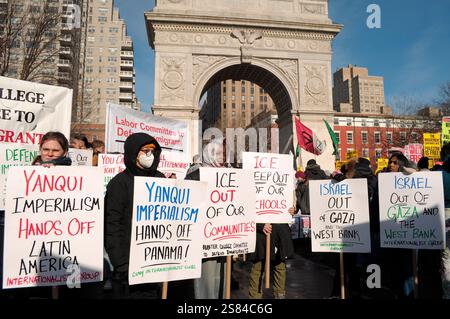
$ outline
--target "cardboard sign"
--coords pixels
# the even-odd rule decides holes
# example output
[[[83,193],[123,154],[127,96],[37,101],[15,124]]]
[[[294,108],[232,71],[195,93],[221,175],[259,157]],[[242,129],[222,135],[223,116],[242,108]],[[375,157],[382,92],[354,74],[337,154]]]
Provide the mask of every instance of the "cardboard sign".
[[[10,167],[8,178],[6,200],[3,288],[16,288],[38,286],[52,286],[101,281],[103,276],[103,218],[104,214],[101,170],[93,167],[67,167],[57,166],[49,168],[36,166]]]
[[[158,178],[142,177],[135,177],[134,184],[134,192],[131,245],[130,249],[129,280],[130,285],[143,283],[162,282],[193,278],[199,278],[201,274],[202,243],[201,238],[201,216],[204,216],[205,197],[207,186],[205,182]]]
[[[253,180],[255,185],[256,195],[256,219],[257,223],[289,223],[292,218],[288,211],[293,205],[294,182],[293,155],[269,153],[243,152],[243,168],[248,169],[253,171]]]
[[[433,159],[439,159],[440,157],[440,151],[441,147],[440,142],[440,134],[438,133],[423,133],[424,156]]]
[[[369,199],[366,179],[347,179],[337,183],[330,181],[310,180],[309,185],[310,203],[315,206],[311,211],[311,227],[312,251],[319,252],[353,252],[366,253],[371,251],[370,240],[369,207],[368,203]]]
[[[251,253],[255,250],[256,236],[256,216],[254,208],[255,199],[254,186],[252,176],[252,172],[248,170],[220,168],[206,168],[200,167],[200,180],[208,182],[207,201],[207,206],[203,220],[202,228],[203,258]]]
[[[442,172],[429,172],[421,171],[409,175],[405,175],[401,173],[385,173],[379,175],[379,197],[380,217],[381,247],[396,248],[425,249],[443,249],[445,246],[444,217],[445,213],[444,208],[444,198],[442,178]]]

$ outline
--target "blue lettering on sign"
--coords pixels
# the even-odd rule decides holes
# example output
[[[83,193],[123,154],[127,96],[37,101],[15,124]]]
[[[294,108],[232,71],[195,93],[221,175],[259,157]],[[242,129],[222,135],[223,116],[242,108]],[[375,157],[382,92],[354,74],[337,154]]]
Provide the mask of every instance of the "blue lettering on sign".
[[[345,183],[326,183],[324,184],[320,184],[320,194],[321,196],[330,195],[352,195],[352,193],[350,189],[349,190],[349,185]]]
[[[421,189],[432,188],[430,184],[429,183],[428,178],[424,177],[414,177],[410,176],[406,177],[399,176],[395,176],[394,185],[396,190],[397,189]]]

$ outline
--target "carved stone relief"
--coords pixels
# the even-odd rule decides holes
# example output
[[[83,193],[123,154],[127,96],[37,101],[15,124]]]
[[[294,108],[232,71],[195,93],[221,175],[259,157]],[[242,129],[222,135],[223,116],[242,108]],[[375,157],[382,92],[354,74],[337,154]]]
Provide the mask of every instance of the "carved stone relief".
[[[298,89],[298,82],[299,78],[298,71],[298,64],[297,60],[281,59],[270,59],[266,60],[268,61],[275,65],[287,76],[294,88]]]
[[[253,56],[253,52],[252,47],[255,41],[262,38],[262,31],[256,30],[258,31],[253,31],[242,29],[234,29],[231,34],[233,37],[237,38],[241,45],[240,50],[241,48],[241,59],[242,63],[251,63],[251,61]]]
[[[316,4],[300,2],[301,11],[302,13],[311,14],[317,14],[324,15],[325,13],[325,6],[322,4]]]
[[[163,69],[162,71],[161,84],[161,100],[184,100],[184,79],[183,75],[185,71],[184,68],[185,62],[182,58],[176,57],[164,57],[161,64]]]
[[[204,72],[207,68],[220,61],[226,59],[226,57],[224,56],[215,56],[200,55],[196,56],[193,56],[193,84],[196,85],[199,78]]]
[[[316,105],[323,104],[327,103],[326,75],[326,67],[318,65],[305,65],[306,75],[305,92],[306,100],[306,104],[312,105],[310,104]]]

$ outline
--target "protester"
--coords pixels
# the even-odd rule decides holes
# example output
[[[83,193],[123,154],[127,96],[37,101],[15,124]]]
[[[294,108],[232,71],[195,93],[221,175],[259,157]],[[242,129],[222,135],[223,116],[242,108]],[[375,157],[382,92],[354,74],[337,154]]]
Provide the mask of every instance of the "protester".
[[[270,260],[273,283],[273,294],[275,299],[286,299],[286,260],[293,257],[294,253],[294,248],[290,229],[288,223],[276,224],[264,224],[258,223],[257,225],[255,253],[250,254],[249,258],[253,263],[250,274],[249,281],[249,297],[252,299],[262,299],[262,294],[263,276],[266,257],[266,236],[270,233]],[[288,211],[291,215],[295,215],[295,208],[291,207]]]
[[[312,159],[310,159],[307,163],[307,165],[305,169],[305,175],[307,180],[316,180],[327,179],[329,178],[326,174],[316,162],[316,160]]]
[[[164,178],[164,174],[158,171],[157,168],[160,160],[161,148],[156,139],[149,135],[144,133],[134,133],[127,138],[124,145],[124,161],[126,169],[114,177],[108,184],[105,199],[105,247],[114,268],[112,285],[113,291],[113,298],[158,298],[160,291],[158,284],[147,284],[129,285],[128,278],[129,259],[131,236],[131,231],[133,208],[134,176],[143,176]]]
[[[58,132],[48,132],[42,137],[40,145],[40,155],[33,160],[34,165],[39,165],[50,166],[59,165],[70,166],[72,162],[70,158],[67,156],[69,145],[66,137],[62,133]]]
[[[213,257],[213,258],[202,259],[202,264],[201,277],[193,280],[193,294],[196,299],[219,299],[225,297],[225,286],[224,282],[225,274],[225,257]],[[200,167],[213,167],[218,168],[224,166],[224,149],[222,140],[217,139],[212,141],[205,146],[202,153],[203,159],[202,163],[194,159],[195,164],[195,168],[190,171],[186,176],[186,180],[200,180]],[[179,283],[178,290],[182,284],[183,285],[190,290],[191,281],[184,281],[184,283]],[[192,296],[192,291],[188,292],[188,296]]]
[[[103,141],[99,140],[94,140],[91,145],[92,145],[93,155],[92,162],[92,166],[98,166],[98,158],[99,154],[104,153],[105,153],[105,145]]]
[[[71,148],[80,149],[87,149],[91,148],[91,146],[86,136],[81,134],[76,134],[72,136],[71,137],[70,142],[70,146]]]
[[[429,171],[429,158],[427,157],[421,157],[418,162],[417,165],[419,171]]]

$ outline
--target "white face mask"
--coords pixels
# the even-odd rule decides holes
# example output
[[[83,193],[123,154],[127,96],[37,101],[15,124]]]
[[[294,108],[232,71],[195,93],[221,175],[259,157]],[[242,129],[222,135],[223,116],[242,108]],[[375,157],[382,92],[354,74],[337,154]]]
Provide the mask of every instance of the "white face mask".
[[[150,168],[152,165],[154,161],[154,156],[152,152],[148,152],[147,154],[140,155],[138,158],[138,160],[141,166],[145,168]]]

